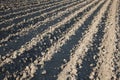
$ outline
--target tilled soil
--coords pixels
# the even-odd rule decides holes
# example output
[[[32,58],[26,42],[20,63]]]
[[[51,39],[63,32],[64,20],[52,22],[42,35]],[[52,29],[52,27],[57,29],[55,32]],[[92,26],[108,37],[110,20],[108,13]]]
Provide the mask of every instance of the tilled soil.
[[[0,3],[0,80],[120,80],[120,0],[1,0]]]

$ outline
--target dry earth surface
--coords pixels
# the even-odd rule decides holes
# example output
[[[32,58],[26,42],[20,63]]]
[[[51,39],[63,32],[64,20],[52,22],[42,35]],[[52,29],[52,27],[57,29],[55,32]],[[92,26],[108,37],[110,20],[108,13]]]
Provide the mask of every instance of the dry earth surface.
[[[0,80],[120,80],[120,0],[0,0]]]

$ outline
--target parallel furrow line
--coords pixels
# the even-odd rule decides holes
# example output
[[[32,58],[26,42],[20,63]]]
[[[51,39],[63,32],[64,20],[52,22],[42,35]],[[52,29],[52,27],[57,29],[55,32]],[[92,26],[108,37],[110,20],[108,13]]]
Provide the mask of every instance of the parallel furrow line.
[[[28,5],[21,6],[18,8],[12,9],[12,11],[10,10],[5,10],[2,12],[1,10],[0,15],[1,16],[10,15],[16,13],[23,12],[21,11],[26,10],[32,7],[34,7],[41,6],[47,4],[55,2],[53,1],[45,1],[43,2],[38,4],[30,5],[32,4]],[[57,1],[58,0],[54,1],[57,2]]]
[[[116,32],[117,39],[116,45],[117,44],[116,46],[117,50],[115,54],[114,55],[114,60],[115,70],[116,78],[119,80],[120,78],[120,1],[118,1],[117,9],[118,11],[117,12],[116,19],[117,17],[116,21],[117,23],[116,28],[117,34]]]
[[[94,1],[93,5],[95,3]],[[87,7],[87,6],[86,5],[86,7]],[[83,10],[84,10],[84,9],[83,8]],[[83,18],[83,20],[84,20],[84,19]],[[72,31],[72,30],[71,29],[71,31]],[[67,32],[66,31],[66,33],[67,33]]]
[[[116,44],[115,46],[116,42],[116,30],[115,32],[116,24],[116,13],[117,5],[116,7],[117,1],[118,0],[113,0],[113,2],[110,7],[109,12],[105,26],[106,27],[105,30],[105,34],[102,41],[100,48],[99,56],[97,64],[98,65],[94,68],[93,69],[94,72],[90,74],[96,77],[96,79],[100,79],[109,80],[114,79],[112,80],[117,80],[116,75],[114,73],[114,64],[113,60],[114,58],[114,54],[116,51]],[[97,73],[94,75],[92,74]]]
[[[25,15],[25,14],[33,12],[39,10],[43,8],[51,7],[51,6],[59,4],[61,2],[55,2],[47,5],[46,4],[41,6],[41,5],[34,7],[26,9],[28,10],[24,10],[16,12],[15,12],[8,14],[7,14],[3,16],[1,17],[3,18],[0,18],[3,22],[6,20],[7,20],[16,16]]]
[[[6,41],[10,40],[11,37],[14,37],[18,35],[20,35],[23,36],[28,34],[31,31],[32,28],[32,32],[33,30],[37,30],[39,28],[40,25],[43,25],[49,23],[57,19],[57,18],[59,18],[65,15],[70,14],[70,12],[73,12],[79,8],[80,8],[86,4],[86,2],[80,3],[74,6],[75,5],[71,6],[69,8],[67,8],[64,11],[61,11],[55,15],[53,16],[51,16],[45,19],[44,21],[39,22],[32,26],[29,27],[27,28],[26,26],[25,28],[22,28],[22,30],[20,32],[18,31],[17,33],[11,34],[5,38],[0,41],[0,43],[6,42]],[[38,17],[35,17],[38,18]],[[69,12],[69,11],[71,11]],[[90,1],[91,2],[91,1]],[[60,21],[61,21],[61,20]],[[24,33],[24,34],[23,34]]]
[[[7,37],[8,35],[11,35],[13,33],[15,34],[17,32],[21,30],[21,28],[24,28],[25,26],[23,26],[23,24],[19,24],[18,26],[17,25],[13,25],[9,27],[12,27],[8,30],[7,31],[1,31],[0,33],[2,33],[0,38],[4,38]],[[55,13],[56,12],[57,13],[58,11],[61,11],[63,9],[67,8],[67,6],[69,6],[69,5],[64,6],[57,9],[53,10],[47,13],[43,13],[40,17],[41,20],[43,20],[49,16],[52,16],[54,12]],[[24,24],[25,25],[27,26],[28,25],[28,23],[27,24]],[[72,5],[70,5],[71,7]],[[72,3],[71,3],[72,4]],[[73,5],[74,5],[74,4]],[[32,18],[31,18],[32,19]],[[14,27],[13,26],[14,26]],[[28,26],[29,27],[29,26]],[[9,34],[8,34],[9,33]]]
[[[48,11],[46,12],[55,11],[54,9],[57,9],[61,7],[62,6],[64,6],[68,4],[69,5],[71,3],[76,2],[78,1],[68,1],[70,2],[67,1],[63,2],[65,1],[61,2],[57,5],[56,5],[49,7],[48,7],[44,9],[44,8],[40,10],[39,10],[29,13],[26,14],[21,16],[21,15],[14,18],[9,19],[4,21],[0,23],[0,25],[2,25],[2,27],[0,27],[0,29],[3,28],[3,27],[7,27],[7,26],[12,24],[10,23],[14,24],[12,23],[17,24],[19,22],[20,22],[27,19],[27,18],[31,18],[32,17],[41,15],[41,13],[47,14],[43,12],[45,12]]]
[[[101,1],[98,5],[93,8],[86,14],[84,14],[86,15],[82,17],[84,18],[82,18],[76,22],[77,23],[73,25],[73,29],[72,27],[68,32],[65,33],[63,37],[62,37],[49,48],[47,50],[45,53],[46,54],[42,57],[38,57],[34,62],[35,63],[31,63],[29,66],[29,67],[34,66],[35,67],[42,64],[44,65],[44,62],[51,60],[51,59],[55,52],[56,52],[61,49],[59,48],[64,45],[66,41],[70,39],[70,36],[74,35],[77,29],[78,30],[83,23],[84,25],[84,20],[85,22],[87,18],[96,10],[98,6],[101,6],[99,5],[103,3],[103,1]],[[30,80],[32,77],[32,75],[34,75],[34,73],[27,73],[29,72],[29,68],[27,67],[26,66],[25,70],[22,71],[22,75],[23,73],[26,74],[24,73],[28,74],[27,77],[29,77]],[[25,71],[27,72],[24,72]]]
[[[8,55],[11,51],[11,49],[14,50],[19,48],[20,46],[33,37],[38,33],[40,33],[44,31],[44,30],[48,28],[47,26],[51,26],[55,24],[53,23],[57,24],[55,23],[62,21],[63,19],[71,14],[71,11],[73,13],[74,12],[85,6],[87,4],[89,4],[85,2],[81,3],[80,3],[75,6],[72,6],[68,8],[64,11],[62,11],[57,14],[56,15],[49,18],[46,18],[43,22],[39,22],[33,26],[31,26],[28,28],[22,29],[22,31],[20,32],[16,32],[18,33],[9,36],[5,39],[1,40],[0,44],[1,42],[1,50],[0,48],[1,55],[2,57],[2,53],[4,56],[7,52]],[[11,47],[10,46],[11,44],[13,44],[13,46],[15,46],[16,43],[17,45],[17,47]],[[27,38],[28,36],[29,36],[29,37],[29,38],[28,38],[25,39],[26,36]],[[30,36],[28,35],[30,35],[31,35],[31,32],[32,34],[32,36]],[[22,44],[21,41],[22,40],[24,39],[24,41],[22,41]],[[89,3],[92,2],[92,1],[89,2],[88,0]],[[67,13],[66,11],[67,9]],[[48,25],[45,25],[46,24]],[[10,42],[7,42],[8,41]],[[17,40],[17,43],[16,42]]]
[[[90,72],[91,73],[93,68],[96,66],[97,62],[97,61],[99,50],[100,45],[102,41],[103,35],[104,37],[105,23],[107,18],[108,10],[111,4],[112,4],[112,0],[109,5],[107,7],[107,11],[105,11],[104,16],[103,14],[102,19],[98,26],[98,28],[99,28],[97,33],[94,35],[92,45],[91,45],[89,50],[88,48],[88,51],[84,54],[86,54],[83,59],[82,62],[82,64],[77,64],[77,68],[76,66],[77,70],[77,76],[78,80],[85,79],[85,80],[94,79],[94,76],[90,76]]]
[[[80,65],[82,63],[82,59],[85,55],[85,54],[88,50],[88,49],[92,42],[93,35],[97,33],[98,29],[97,27],[98,25],[101,21],[101,19],[107,8],[106,8],[110,2],[110,0],[108,0],[103,6],[97,14],[92,21],[91,26],[90,24],[89,29],[85,35],[79,42],[79,43],[75,49],[74,50],[71,56],[70,60],[66,65],[58,76],[58,80],[66,79],[71,78],[73,80],[75,80],[77,75],[76,73],[77,73],[76,65],[79,63]]]
[[[38,16],[35,16],[25,20],[25,21],[24,20],[16,24],[14,24],[15,25],[11,24],[10,26],[5,27],[5,28],[3,27],[0,31],[2,32],[4,32],[4,31],[9,31],[16,26],[16,29],[18,27],[18,30],[20,26],[27,23],[30,23],[31,24],[31,22],[37,19],[39,20],[40,18],[45,17],[46,18],[52,15],[53,12],[55,14],[55,12],[58,13],[57,11],[61,11],[62,9],[64,10],[64,9],[67,9],[67,7],[70,7],[78,3],[76,2],[70,4],[72,4],[66,5],[61,7],[62,7],[57,9],[57,10],[54,10],[47,13],[44,13],[40,15],[40,16],[38,15]],[[54,11],[56,11],[54,12]],[[44,20],[44,18],[43,19]],[[24,28],[24,27],[23,28]]]
[[[75,13],[70,15],[60,22],[54,25],[50,28],[46,29],[45,31],[40,34],[36,35],[36,37],[32,38],[31,41],[27,42],[25,43],[27,44],[22,45],[21,48],[11,53],[6,56],[6,60],[5,58],[1,63],[0,66],[2,66],[7,63],[12,62],[12,59],[18,58],[16,57],[19,56],[24,52],[29,50],[40,41],[42,40],[44,36],[45,36],[49,33],[51,33],[56,29],[63,25],[71,19],[81,12],[88,7],[94,3],[95,2],[93,2],[89,4],[77,11],[75,11]]]

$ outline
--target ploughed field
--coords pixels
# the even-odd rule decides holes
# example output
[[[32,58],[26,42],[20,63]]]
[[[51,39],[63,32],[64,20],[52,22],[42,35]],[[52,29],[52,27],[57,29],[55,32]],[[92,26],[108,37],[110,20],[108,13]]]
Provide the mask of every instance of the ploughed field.
[[[0,0],[0,80],[120,80],[120,0]]]

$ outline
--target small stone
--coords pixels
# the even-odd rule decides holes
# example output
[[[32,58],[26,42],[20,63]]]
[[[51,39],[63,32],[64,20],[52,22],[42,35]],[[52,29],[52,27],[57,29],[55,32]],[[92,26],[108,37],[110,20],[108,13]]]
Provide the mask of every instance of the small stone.
[[[7,57],[3,56],[2,59],[5,59]]]
[[[82,68],[81,64],[79,67],[80,68]]]
[[[64,65],[62,65],[61,68],[62,70],[64,67]]]
[[[95,56],[94,54],[93,59],[96,59],[96,55]]]
[[[88,77],[91,79],[95,78],[91,75],[91,76]]]
[[[91,80],[93,80],[95,74],[94,73],[93,71],[89,77]]]
[[[42,57],[45,53],[43,52],[41,52]]]
[[[68,61],[65,59],[62,60],[66,63]]]
[[[94,64],[90,64],[91,68],[93,65]]]
[[[46,74],[46,70],[43,70],[41,74],[44,74],[42,75]]]

